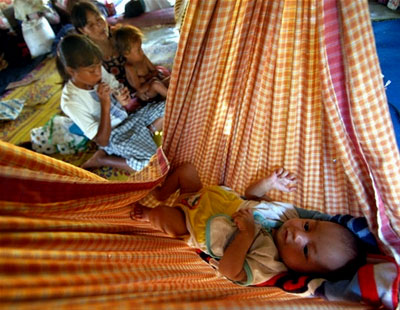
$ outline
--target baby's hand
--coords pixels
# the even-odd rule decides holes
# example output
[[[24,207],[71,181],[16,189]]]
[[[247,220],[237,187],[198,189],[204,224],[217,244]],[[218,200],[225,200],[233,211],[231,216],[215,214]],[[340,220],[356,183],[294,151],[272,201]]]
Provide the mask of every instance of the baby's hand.
[[[251,209],[243,209],[236,212],[232,215],[232,218],[237,227],[238,227],[239,231],[247,234],[252,237],[254,236],[255,228],[253,213]]]
[[[274,189],[279,190],[285,192],[291,192],[295,191],[297,187],[296,186],[297,180],[294,174],[291,173],[283,168],[280,168],[276,170],[268,177],[270,184],[271,182],[271,189]]]

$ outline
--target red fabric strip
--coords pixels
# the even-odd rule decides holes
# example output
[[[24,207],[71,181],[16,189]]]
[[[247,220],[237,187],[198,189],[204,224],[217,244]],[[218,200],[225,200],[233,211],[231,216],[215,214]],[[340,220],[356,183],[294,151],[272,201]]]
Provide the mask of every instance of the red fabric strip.
[[[358,278],[360,289],[361,295],[363,300],[369,303],[380,305],[380,301],[376,285],[374,274],[374,265],[372,264],[367,264],[363,266],[358,270]]]

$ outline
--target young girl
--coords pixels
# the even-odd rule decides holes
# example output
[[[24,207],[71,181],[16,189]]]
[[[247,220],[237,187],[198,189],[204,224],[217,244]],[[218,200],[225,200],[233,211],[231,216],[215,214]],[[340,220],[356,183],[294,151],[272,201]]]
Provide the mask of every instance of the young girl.
[[[159,95],[163,98],[166,98],[169,82],[169,73],[167,69],[160,66],[155,67],[144,53],[141,47],[143,34],[138,28],[128,25],[118,27],[114,31],[114,35],[117,47],[121,55],[125,57],[126,61],[125,66],[126,77],[131,86],[137,91],[136,94],[142,101],[147,101]]]
[[[100,148],[91,159],[81,167],[85,168],[98,167],[106,165],[130,171],[138,171],[146,166],[157,148],[152,137],[152,133],[162,129],[164,109],[164,102],[150,104],[134,113],[128,114],[118,100],[124,100],[128,95],[126,91],[121,95],[115,97],[112,93],[112,89],[117,82],[113,75],[109,74],[101,65],[102,55],[101,50],[89,39],[82,35],[74,34],[67,36],[60,42],[57,55],[57,68],[64,81],[61,100],[61,107],[64,113],[70,117],[89,139],[94,140]]]

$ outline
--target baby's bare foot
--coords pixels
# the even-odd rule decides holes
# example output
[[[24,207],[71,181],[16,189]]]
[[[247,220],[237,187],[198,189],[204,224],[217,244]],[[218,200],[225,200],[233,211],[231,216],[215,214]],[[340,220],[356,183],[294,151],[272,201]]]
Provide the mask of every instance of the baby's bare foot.
[[[137,203],[133,205],[133,208],[130,214],[131,219],[135,221],[145,222],[149,222],[149,213],[150,209],[138,203]]]
[[[267,178],[268,185],[269,183],[270,190],[274,189],[279,190],[285,192],[291,192],[296,190],[296,185],[297,181],[295,175],[291,173],[283,168],[280,168],[276,170]]]

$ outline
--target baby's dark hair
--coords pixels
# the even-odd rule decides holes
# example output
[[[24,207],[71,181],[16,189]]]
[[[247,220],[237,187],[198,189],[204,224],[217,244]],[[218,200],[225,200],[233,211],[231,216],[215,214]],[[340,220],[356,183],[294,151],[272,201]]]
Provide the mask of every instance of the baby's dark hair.
[[[328,274],[328,278],[332,280],[341,279],[347,279],[352,277],[363,264],[364,266],[366,262],[367,252],[365,247],[361,240],[352,232],[347,228],[343,227],[345,232],[340,237],[341,241],[346,247],[348,251],[350,258],[345,265],[335,271]]]
[[[329,280],[334,281],[352,278],[359,268],[366,263],[366,259],[367,253],[365,248],[362,242],[356,235],[347,228],[339,224],[337,224],[343,227],[343,231],[340,237],[340,241],[345,247],[347,251],[348,256],[348,260],[343,266],[338,269],[334,270],[323,275],[323,277]]]
[[[71,17],[71,22],[75,28],[78,33],[82,33],[79,30],[87,25],[87,20],[86,16],[87,12],[90,12],[96,14],[101,15],[101,13],[96,6],[91,2],[85,1],[81,1],[73,5],[70,15]]]
[[[69,67],[73,69],[77,69],[83,67],[88,67],[94,64],[101,63],[102,59],[102,53],[99,47],[88,38],[83,35],[77,34],[71,34],[64,37],[60,42],[58,46],[57,52],[56,63],[58,71],[63,80],[63,85],[72,77],[67,73],[66,67]]]
[[[120,54],[123,55],[129,52],[133,44],[137,42],[141,42],[143,37],[143,34],[140,29],[134,26],[128,25],[120,25],[122,26],[117,26],[113,33],[117,48]]]

